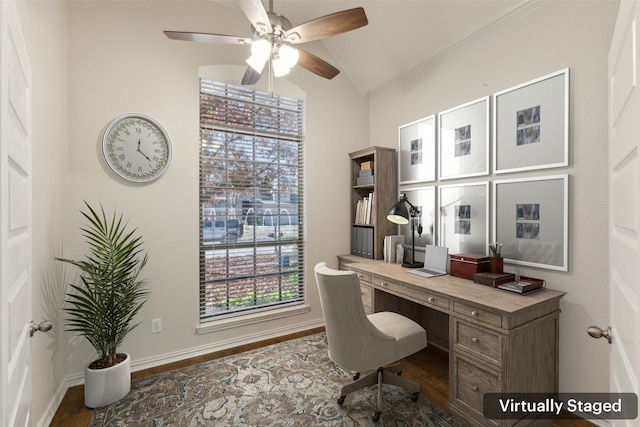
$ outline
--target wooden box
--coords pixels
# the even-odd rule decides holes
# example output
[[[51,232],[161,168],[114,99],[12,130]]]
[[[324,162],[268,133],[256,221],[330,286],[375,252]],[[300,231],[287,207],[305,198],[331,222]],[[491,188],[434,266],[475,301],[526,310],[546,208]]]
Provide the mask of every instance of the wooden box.
[[[464,253],[462,254],[449,255],[450,263],[450,275],[452,276],[464,278],[464,279],[473,280],[475,274],[489,271],[490,264],[490,260],[488,256],[475,254]]]

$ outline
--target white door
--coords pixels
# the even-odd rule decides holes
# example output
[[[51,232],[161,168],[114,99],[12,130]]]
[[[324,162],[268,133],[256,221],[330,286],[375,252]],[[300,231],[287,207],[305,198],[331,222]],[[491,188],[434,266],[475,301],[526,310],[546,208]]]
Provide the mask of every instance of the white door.
[[[0,374],[1,390],[0,425],[11,427],[30,426],[31,368],[30,337],[32,269],[31,264],[32,239],[31,234],[31,166],[32,162],[31,143],[31,70],[27,58],[25,45],[14,0],[1,0],[0,5],[0,280]]]
[[[640,357],[640,159],[640,94],[637,87],[638,77],[637,47],[640,40],[638,30],[640,4],[635,0],[621,2],[610,50],[608,64],[609,72],[609,243],[610,269],[609,273],[610,321],[610,357],[609,364],[611,392],[639,392]],[[637,425],[637,420],[614,420],[611,425],[620,426]]]

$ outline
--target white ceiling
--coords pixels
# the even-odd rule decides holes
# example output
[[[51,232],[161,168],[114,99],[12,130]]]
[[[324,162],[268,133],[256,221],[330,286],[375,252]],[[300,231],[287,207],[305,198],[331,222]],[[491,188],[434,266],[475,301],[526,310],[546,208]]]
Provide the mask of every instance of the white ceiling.
[[[363,95],[408,72],[417,66],[484,33],[520,16],[546,0],[321,0],[274,0],[273,11],[289,19],[294,26],[331,13],[360,6],[364,8],[369,22],[367,26],[325,40],[308,43],[323,43],[335,58],[323,58],[338,68],[351,79]],[[228,6],[236,7],[233,0],[217,0]],[[265,9],[269,9],[269,0],[263,0]],[[295,46],[304,49],[305,44]]]

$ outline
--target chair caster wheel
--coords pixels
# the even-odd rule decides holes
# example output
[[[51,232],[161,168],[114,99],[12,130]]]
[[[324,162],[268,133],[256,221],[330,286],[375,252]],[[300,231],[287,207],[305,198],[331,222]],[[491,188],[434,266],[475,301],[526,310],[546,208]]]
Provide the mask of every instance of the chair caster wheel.
[[[372,419],[374,422],[378,422],[380,418],[381,413],[379,412],[375,412],[373,416],[372,415]]]
[[[412,394],[412,401],[414,402],[418,401],[420,393],[418,392],[416,392]]]
[[[344,403],[346,396],[341,396],[337,399],[337,403],[340,405],[342,405]]]
[[[355,381],[359,379],[360,377],[360,373],[358,372],[353,375],[353,380]]]

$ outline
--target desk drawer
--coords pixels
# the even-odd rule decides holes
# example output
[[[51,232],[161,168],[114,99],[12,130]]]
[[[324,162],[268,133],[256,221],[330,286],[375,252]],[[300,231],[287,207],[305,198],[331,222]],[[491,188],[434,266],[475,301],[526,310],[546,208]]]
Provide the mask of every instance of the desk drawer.
[[[500,315],[483,310],[479,309],[475,307],[463,304],[455,301],[453,309],[456,313],[473,318],[485,323],[498,327],[502,327],[502,318]]]
[[[498,334],[480,327],[460,321],[456,319],[454,325],[455,331],[454,340],[454,344],[457,348],[462,349],[472,354],[481,359],[498,366],[502,366],[502,336]]]
[[[381,279],[377,277],[374,277],[374,285],[378,286],[379,288],[402,297],[407,298],[426,306],[433,306],[445,309],[449,309],[449,300],[445,298],[419,290],[413,289],[407,286],[402,285],[386,279]]]
[[[483,416],[483,397],[485,393],[497,393],[501,391],[501,382],[499,374],[479,366],[459,357],[455,357],[455,385],[453,398],[457,406],[466,407],[471,409],[471,413],[467,413],[467,416],[485,421],[486,420]]]
[[[357,275],[360,281],[360,282],[370,285],[374,284],[373,283],[373,277],[369,274],[358,272],[357,271]]]

